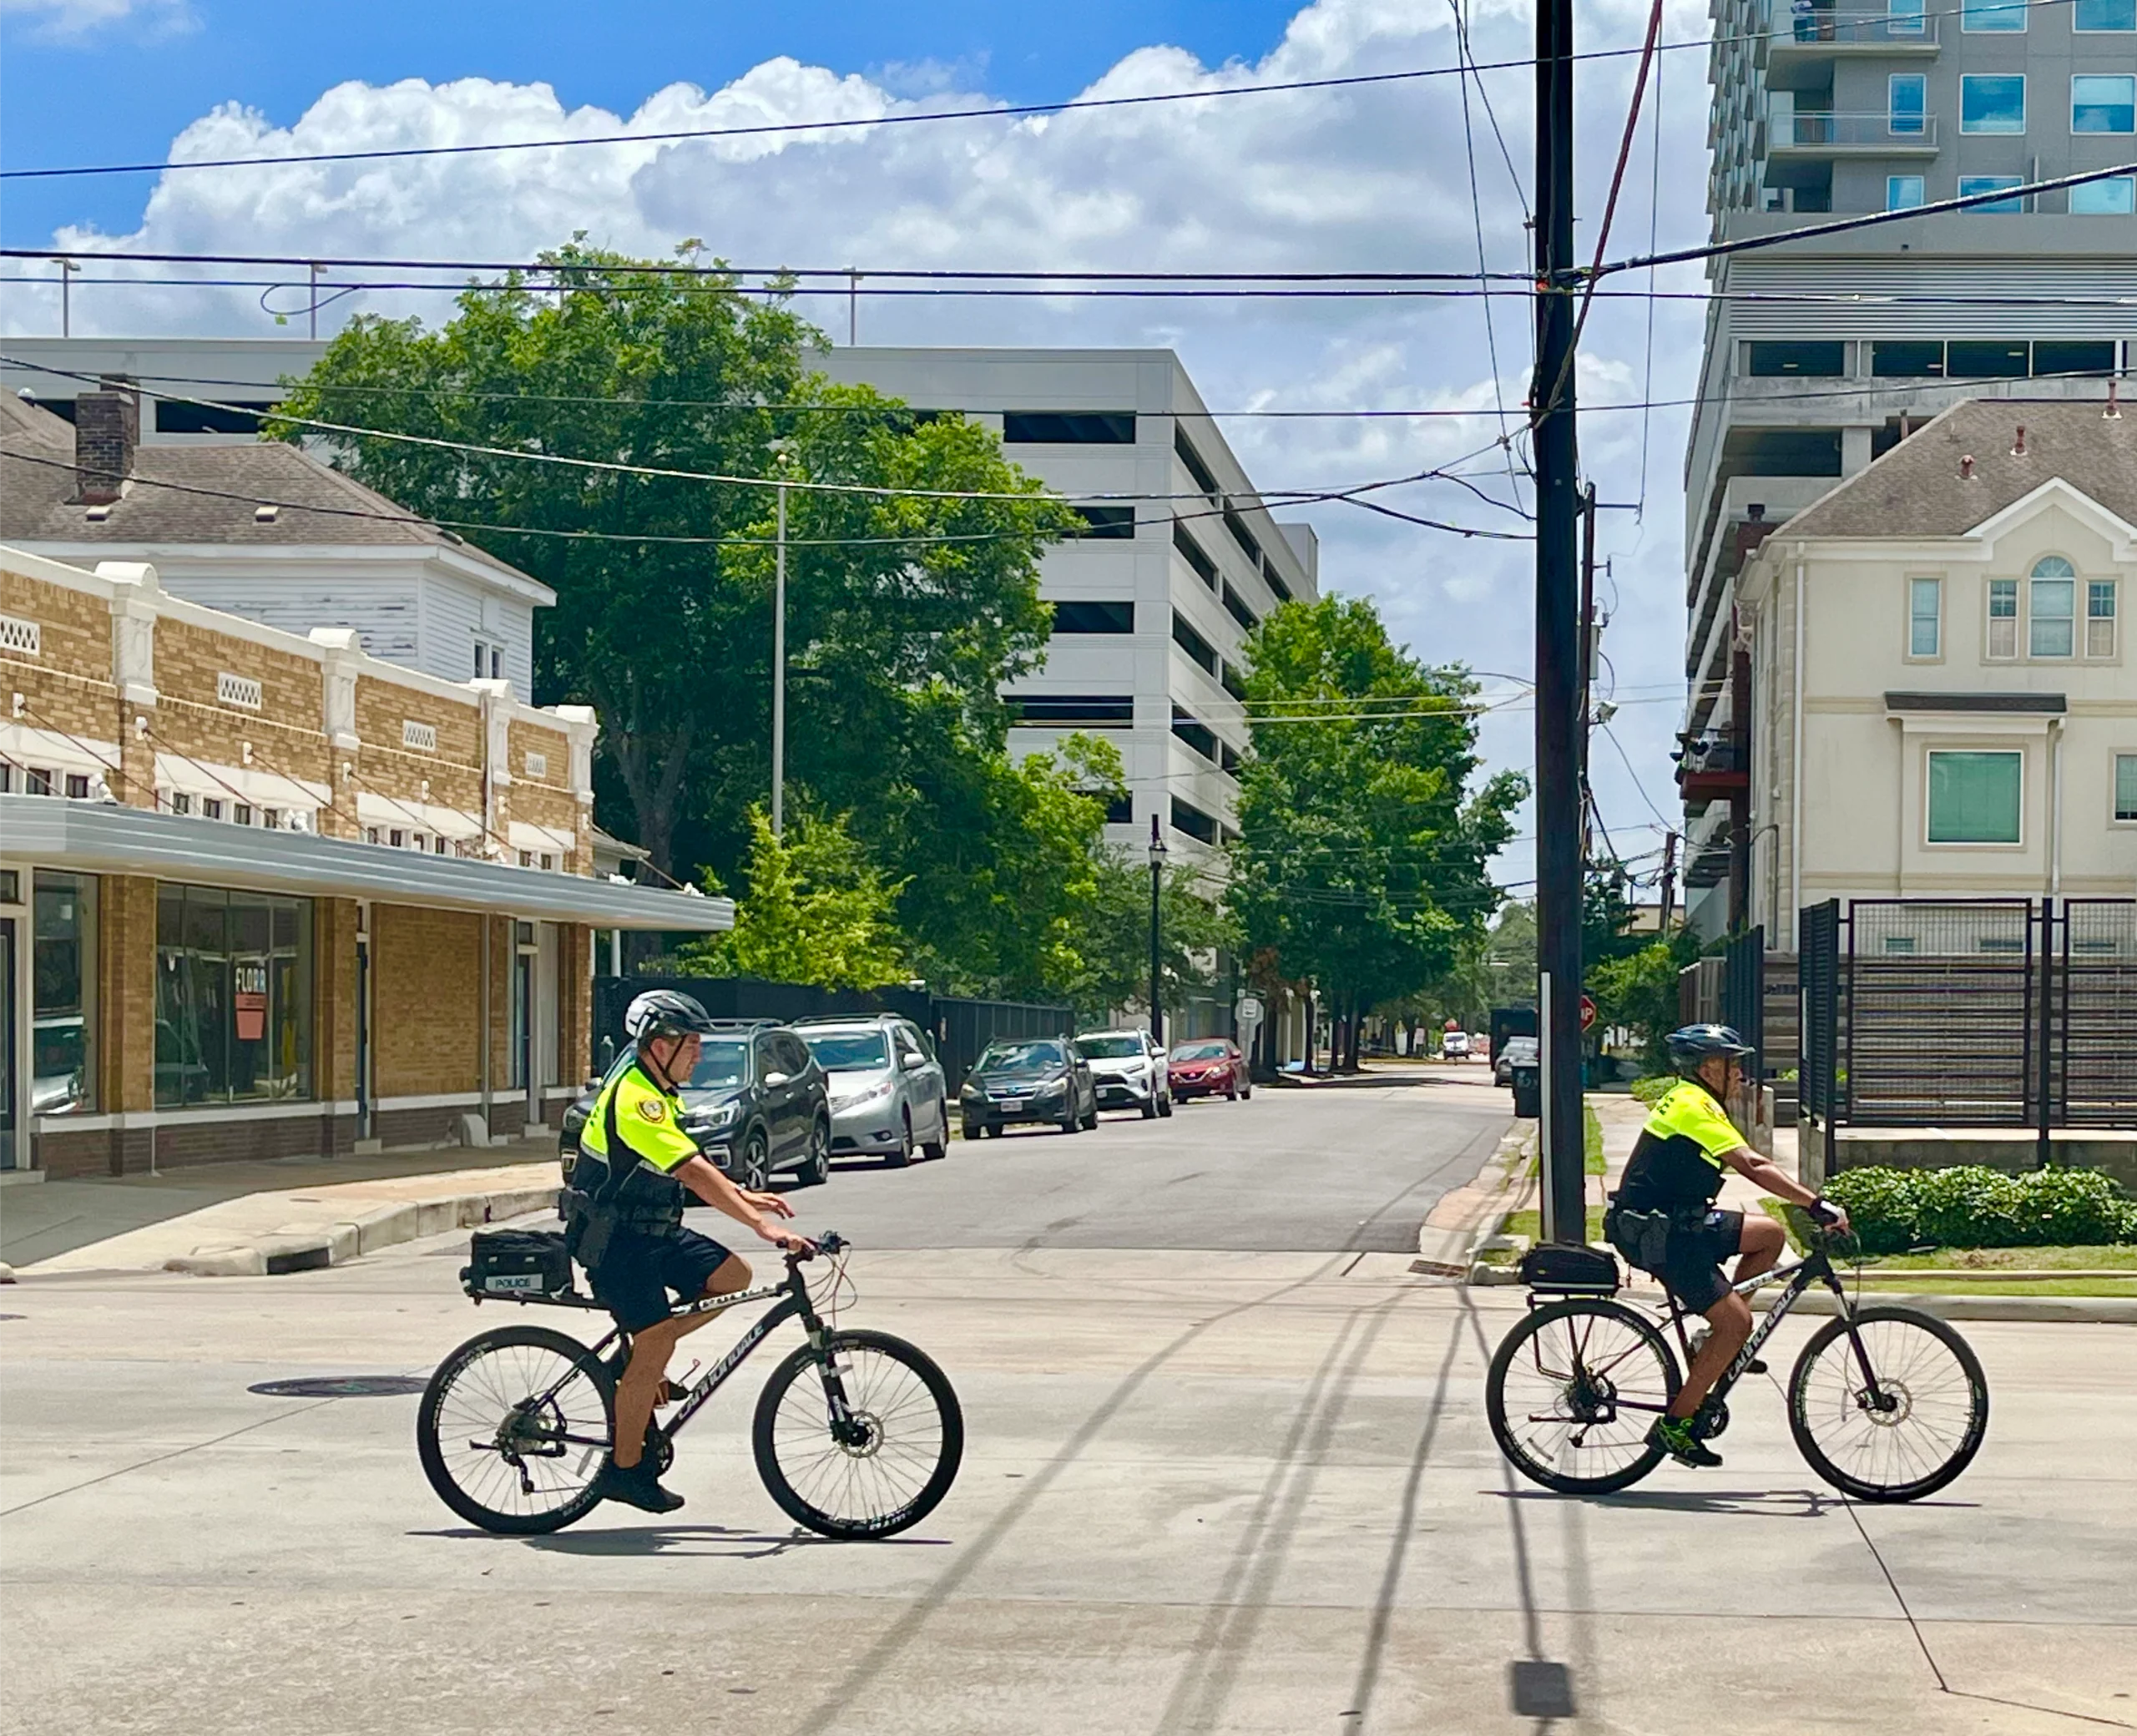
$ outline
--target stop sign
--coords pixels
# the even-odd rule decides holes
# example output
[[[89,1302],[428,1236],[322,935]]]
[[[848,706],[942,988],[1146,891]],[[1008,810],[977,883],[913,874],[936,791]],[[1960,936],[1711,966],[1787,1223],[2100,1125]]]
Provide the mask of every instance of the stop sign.
[[[1590,1028],[1596,1019],[1598,1009],[1592,997],[1584,992],[1580,1001],[1580,1028],[1584,1032]]]

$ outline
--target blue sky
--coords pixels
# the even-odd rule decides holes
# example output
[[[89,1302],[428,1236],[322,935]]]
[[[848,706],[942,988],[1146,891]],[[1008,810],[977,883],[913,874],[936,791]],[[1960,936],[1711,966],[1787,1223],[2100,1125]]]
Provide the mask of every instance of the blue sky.
[[[784,5],[714,0],[369,0],[357,7],[286,0],[190,0],[176,7],[134,2],[123,16],[70,28],[68,18],[126,6],[129,0],[33,3],[0,21],[0,158],[11,168],[159,159],[187,124],[220,103],[237,102],[286,127],[324,90],[348,78],[381,84],[414,76],[437,83],[467,77],[551,84],[567,108],[589,103],[627,114],[654,88],[683,80],[711,89],[781,53],[844,73],[866,73],[903,94],[947,83],[1015,103],[1053,98],[1082,88],[1131,49],[1162,42],[1186,48],[1206,65],[1262,56],[1276,43],[1296,6],[1281,0],[1079,0],[1073,5],[1003,3],[1003,0],[820,0]],[[4,245],[38,245],[63,224],[124,231],[139,219],[149,177],[11,185],[0,215]]]

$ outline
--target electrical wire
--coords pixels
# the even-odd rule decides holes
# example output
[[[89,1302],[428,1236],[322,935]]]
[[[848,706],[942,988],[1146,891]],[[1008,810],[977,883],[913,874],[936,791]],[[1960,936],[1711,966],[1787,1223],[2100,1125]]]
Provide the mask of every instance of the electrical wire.
[[[1658,58],[1655,64],[1655,99],[1653,109],[1650,183],[1650,222],[1648,247],[1650,255],[1656,250],[1659,239],[1664,63]],[[1647,497],[1652,410],[1642,410],[1640,448],[1635,523],[1643,529]],[[1646,305],[1645,340],[1644,348],[1642,400],[1651,401],[1653,393],[1656,297],[1651,293]],[[1658,287],[1655,268],[1649,269],[1648,288],[1652,292]]]
[[[1510,490],[1518,502],[1519,484],[1500,367],[1491,297],[1482,298],[1495,410]],[[1460,82],[1465,154],[1471,198],[1479,280],[1488,280],[1489,274],[1469,97],[1469,78],[1465,75]],[[1458,53],[1465,66],[1469,59],[1463,0],[1448,0],[1455,21]]]
[[[1618,753],[1643,800],[1662,825],[1667,828],[1673,825],[1648,795],[1640,777],[1623,744],[1606,721],[1599,726],[1604,735],[1609,739]]]

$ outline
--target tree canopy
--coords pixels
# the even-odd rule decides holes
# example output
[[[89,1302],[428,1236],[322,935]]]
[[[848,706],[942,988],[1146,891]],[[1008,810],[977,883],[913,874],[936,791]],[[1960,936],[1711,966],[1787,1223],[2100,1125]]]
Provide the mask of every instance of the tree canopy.
[[[1463,670],[1428,668],[1392,642],[1369,600],[1330,598],[1279,607],[1249,636],[1244,683],[1254,747],[1240,773],[1240,830],[1229,900],[1250,952],[1271,956],[1284,978],[1311,981],[1352,1012],[1416,992],[1447,971],[1460,940],[1479,931],[1499,899],[1483,866],[1511,835],[1510,812],[1527,792],[1525,779],[1503,772],[1468,789],[1478,769],[1470,704],[1478,685]]]

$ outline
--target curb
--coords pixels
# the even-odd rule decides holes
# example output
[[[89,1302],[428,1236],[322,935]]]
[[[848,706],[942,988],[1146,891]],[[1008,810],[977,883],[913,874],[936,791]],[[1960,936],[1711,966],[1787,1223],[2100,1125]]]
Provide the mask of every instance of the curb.
[[[1496,1167],[1498,1173],[1496,1194],[1472,1225],[1434,1225],[1429,1217],[1419,1228],[1419,1257],[1412,1269],[1429,1275],[1473,1283],[1479,1266],[1476,1255],[1483,1245],[1498,1234],[1510,1213],[1519,1207],[1523,1194],[1520,1183],[1533,1129],[1533,1123],[1519,1123],[1503,1135],[1493,1155],[1480,1169],[1478,1180],[1483,1183]]]
[[[262,1236],[200,1246],[189,1254],[166,1259],[160,1269],[206,1277],[282,1275],[333,1266],[392,1245],[461,1229],[470,1229],[556,1206],[558,1186],[481,1191],[425,1200],[387,1202],[354,1216],[323,1224],[293,1224]]]

